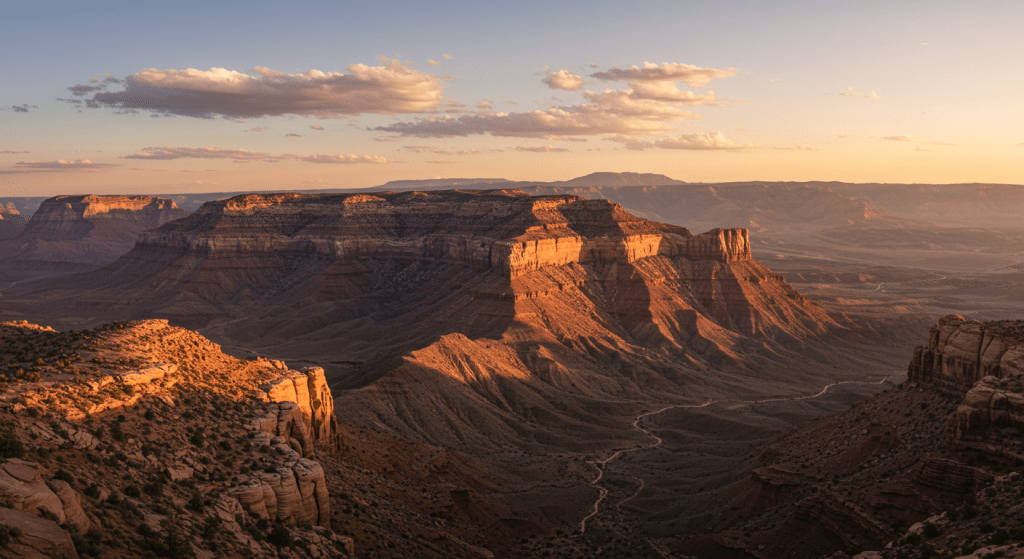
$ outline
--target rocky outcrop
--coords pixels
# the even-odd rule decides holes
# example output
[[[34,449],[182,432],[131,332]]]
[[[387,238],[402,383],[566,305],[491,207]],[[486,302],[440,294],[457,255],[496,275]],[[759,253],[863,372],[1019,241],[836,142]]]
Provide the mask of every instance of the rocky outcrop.
[[[255,480],[231,489],[228,494],[235,498],[249,514],[293,525],[306,523],[321,526],[330,526],[330,501],[323,468],[315,461],[302,457],[284,436],[272,436],[266,432],[260,432],[254,440],[256,444],[267,445],[283,457],[276,467],[255,474]]]
[[[1024,426],[1024,379],[1018,374],[1001,380],[993,376],[984,377],[969,390],[954,414],[948,418],[946,430],[947,444],[953,448],[971,448],[1017,460],[1024,460],[1024,450],[1020,443],[1019,427]]]
[[[1024,327],[1017,321],[983,322],[963,319],[960,315],[947,315],[931,328],[928,345],[915,348],[913,358],[908,370],[908,380],[925,383],[961,393],[965,392],[987,375],[999,378],[1024,373]]]
[[[98,267],[112,262],[131,249],[140,233],[186,215],[172,200],[143,196],[108,196],[86,195],[82,196],[59,196],[46,200],[18,234],[0,243],[0,255],[11,265],[43,270],[73,265]]]
[[[41,478],[38,464],[12,458],[0,465],[0,502],[4,507],[36,514],[44,513],[53,516],[60,524],[67,520],[64,504],[58,495],[53,492]]]
[[[917,470],[915,480],[919,483],[947,492],[962,493],[986,486],[992,482],[994,476],[982,470],[954,460],[937,456],[929,456],[922,460]]]
[[[334,415],[334,404],[323,369],[319,367],[311,367],[298,372],[294,371],[276,380],[261,387],[267,393],[269,401],[281,403],[276,409],[272,406],[268,410],[268,417],[274,416],[277,424],[274,430],[268,429],[269,423],[262,424],[260,428],[276,435],[290,437],[292,432],[301,436],[297,437],[305,450],[301,453],[305,457],[312,457],[312,445],[316,443],[330,443],[338,432],[337,421]],[[286,405],[293,402],[294,406]]]
[[[0,548],[0,557],[15,559],[44,559],[62,557],[66,559],[78,559],[79,557],[70,534],[59,526],[57,522],[14,509],[0,508],[0,524],[10,527],[18,528],[22,535],[12,538],[6,548]]]

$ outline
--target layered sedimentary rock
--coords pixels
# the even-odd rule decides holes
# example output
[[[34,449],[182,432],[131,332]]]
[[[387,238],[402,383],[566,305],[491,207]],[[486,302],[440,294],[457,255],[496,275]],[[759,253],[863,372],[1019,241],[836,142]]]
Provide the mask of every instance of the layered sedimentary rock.
[[[947,421],[947,443],[953,448],[974,448],[993,455],[998,455],[1017,460],[1024,460],[1024,447],[1020,441],[1020,429],[1024,424],[1024,379],[1018,374],[1001,380],[993,376],[984,377],[968,392],[954,414]]]
[[[97,267],[110,263],[132,248],[140,232],[158,227],[168,221],[185,217],[185,213],[176,206],[174,201],[146,196],[81,196],[58,196],[44,201],[28,223],[18,233],[0,244],[0,257],[25,267],[50,268],[56,266],[83,265]]]
[[[277,407],[277,430],[274,434],[284,436],[291,432],[302,433],[304,438],[299,440],[304,448],[309,448],[311,452],[303,451],[303,457],[312,457],[311,451],[313,443],[330,443],[338,434],[337,421],[334,415],[333,398],[328,387],[323,368],[311,367],[300,372],[292,371],[280,378],[261,387],[267,394],[270,401],[283,403]],[[287,406],[286,403],[294,403],[296,406]]]
[[[619,205],[603,200],[585,200],[575,196],[529,196],[517,191],[486,191],[482,193],[458,192],[309,195],[297,194],[247,195],[205,204],[187,220],[140,236],[139,248],[159,251],[190,250],[206,253],[275,253],[283,251],[324,255],[334,259],[388,258],[393,259],[428,259],[495,271],[511,279],[544,267],[593,262],[630,262],[656,255],[704,258],[726,261],[750,259],[749,243],[745,230],[716,231],[695,237],[685,228],[656,223],[630,215]]]
[[[984,323],[965,319],[958,315],[947,315],[931,328],[928,345],[915,348],[913,358],[908,370],[908,379],[937,386],[959,392],[965,392],[987,375],[999,378],[1020,374],[1024,369],[1024,327],[1020,322],[1006,321]]]

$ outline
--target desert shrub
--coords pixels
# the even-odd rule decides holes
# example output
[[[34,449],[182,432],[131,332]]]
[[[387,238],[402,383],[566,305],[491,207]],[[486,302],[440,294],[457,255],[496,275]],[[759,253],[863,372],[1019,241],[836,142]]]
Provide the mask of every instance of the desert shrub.
[[[62,469],[58,469],[53,475],[53,479],[67,482],[70,485],[75,485],[75,479],[73,475]]]
[[[11,428],[6,428],[0,435],[0,457],[5,458],[20,458],[24,457],[25,449],[23,444]]]
[[[286,527],[282,525],[276,525],[271,531],[267,537],[267,541],[279,547],[290,547],[292,544],[292,539],[290,530]]]

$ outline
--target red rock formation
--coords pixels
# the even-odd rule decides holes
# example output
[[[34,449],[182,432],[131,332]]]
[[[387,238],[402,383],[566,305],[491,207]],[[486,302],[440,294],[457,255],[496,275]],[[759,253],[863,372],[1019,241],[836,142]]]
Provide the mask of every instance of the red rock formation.
[[[27,265],[49,267],[62,264],[100,266],[110,263],[132,248],[140,232],[158,227],[168,221],[184,217],[185,213],[176,206],[174,201],[146,196],[87,196],[59,196],[45,200],[18,235],[0,243],[0,257]]]
[[[931,328],[928,346],[917,346],[908,371],[908,380],[930,384],[962,393],[968,390],[984,377],[989,376],[1000,378],[1024,372],[1024,340],[1020,340],[1017,323],[1010,321],[984,323],[965,319],[958,315],[948,315]]]

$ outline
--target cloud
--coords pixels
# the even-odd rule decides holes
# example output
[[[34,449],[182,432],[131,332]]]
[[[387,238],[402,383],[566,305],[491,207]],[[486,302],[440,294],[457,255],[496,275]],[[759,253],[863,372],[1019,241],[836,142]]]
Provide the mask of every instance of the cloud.
[[[387,163],[387,159],[381,156],[363,155],[332,155],[324,154],[310,155],[286,154],[282,157],[311,163],[328,164],[343,164],[366,163],[375,163],[380,164]]]
[[[516,146],[515,151],[528,152],[540,153],[563,152],[567,152],[571,151],[567,148],[561,148],[548,145],[547,146],[533,147]]]
[[[609,139],[623,144],[627,149],[638,150],[653,148],[688,150],[726,150],[737,151],[757,147],[751,143],[743,144],[727,139],[722,132],[718,131],[713,133],[688,133],[677,136],[651,140],[646,140],[624,137],[613,137]]]
[[[932,151],[922,147],[920,144],[917,144],[914,151],[923,152]]]
[[[314,130],[322,131],[326,129],[325,128],[321,126],[315,125],[310,125],[310,128]]]
[[[681,91],[673,82],[638,82],[630,82],[630,97],[634,99],[646,99],[655,100],[677,104],[693,105],[710,104],[717,102],[713,90],[703,94],[696,94],[691,91]]]
[[[428,63],[433,66],[440,66],[441,64],[441,62],[430,59],[428,59]]]
[[[482,101],[476,105],[477,108],[483,110],[491,110],[493,107],[493,102],[489,100],[484,100]]]
[[[445,155],[477,155],[481,153],[479,149],[473,148],[469,150],[446,150],[446,149],[434,146],[423,146],[417,145],[415,146],[403,146],[404,150],[414,153],[427,153]]]
[[[261,127],[256,127],[243,131],[246,132],[260,132],[265,131],[271,129],[268,127],[265,126]]]
[[[574,91],[583,88],[583,78],[566,70],[560,70],[549,74],[542,80],[552,89],[558,89],[570,91]]]
[[[431,112],[443,102],[443,91],[437,77],[419,72],[393,60],[374,67],[358,64],[349,66],[346,73],[312,70],[299,74],[289,74],[263,67],[252,69],[254,75],[215,67],[207,71],[193,69],[179,70],[148,69],[124,78],[124,91],[107,91],[106,85],[96,86],[75,85],[69,88],[74,95],[93,93],[84,101],[87,108],[108,108],[131,112],[142,111],[199,118],[254,118],[289,114],[325,118],[336,118],[367,113],[392,115],[397,114]],[[100,87],[102,91],[84,89]]]
[[[113,167],[121,167],[117,164],[95,163],[87,159],[75,160],[67,160],[59,159],[54,161],[24,161],[16,162],[11,169],[0,170],[0,174],[28,173],[35,172],[55,172],[89,170],[100,170]]]
[[[888,136],[881,138],[883,139],[892,141],[909,142],[915,141],[911,137],[903,135],[898,136]]]
[[[29,109],[38,109],[39,107],[35,105],[28,105],[27,103],[20,105],[11,105],[11,109],[15,112],[29,113]]]
[[[448,54],[444,54],[441,56],[447,60],[453,60],[454,58],[454,57]]]
[[[424,162],[430,164],[448,164],[457,163],[457,161],[451,160],[428,160]]]
[[[29,151],[25,151],[5,150],[0,150],[0,154],[25,154],[30,153]]]
[[[597,72],[590,75],[594,78],[607,81],[667,81],[671,82],[680,81],[687,83],[690,87],[702,87],[714,79],[730,77],[735,75],[735,70],[731,68],[724,70],[697,67],[693,65],[677,63],[664,63],[660,66],[646,61],[642,68],[634,66],[624,69],[614,67],[604,72]]]
[[[140,153],[122,156],[123,159],[155,160],[193,159],[230,159],[237,162],[254,161],[276,162],[283,160],[291,160],[318,163],[386,163],[386,158],[380,156],[364,155],[345,155],[323,154],[312,155],[292,154],[275,155],[265,152],[258,152],[241,149],[224,149],[216,147],[195,148],[185,147],[146,147]]]
[[[449,137],[488,134],[495,136],[541,138],[569,136],[616,135],[628,136],[649,135],[671,131],[675,128],[666,123],[696,118],[700,115],[680,109],[662,101],[631,98],[631,90],[606,90],[602,92],[587,91],[583,94],[588,103],[522,113],[495,113],[454,117],[448,115],[431,117],[413,122],[403,122],[374,128],[373,130],[415,137]]]
[[[841,92],[837,95],[844,96],[861,97],[865,98],[876,99],[880,99],[880,96],[873,90],[869,93],[865,93],[855,92],[852,86],[845,92]]]
[[[301,135],[294,133],[288,133],[284,136],[289,137],[301,137]]]

